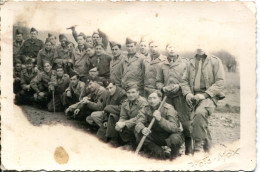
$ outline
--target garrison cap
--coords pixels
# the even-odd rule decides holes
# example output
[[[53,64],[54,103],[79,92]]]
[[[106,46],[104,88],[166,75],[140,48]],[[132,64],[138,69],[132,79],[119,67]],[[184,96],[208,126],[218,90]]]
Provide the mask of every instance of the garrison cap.
[[[56,70],[60,68],[64,69],[62,68],[64,67],[60,64],[58,64],[56,68]]]
[[[38,32],[33,26],[30,31],[31,32],[37,32],[38,34]]]
[[[46,38],[45,43],[45,44],[49,42],[51,43],[50,39],[48,38]]]
[[[133,39],[127,38],[126,39],[126,43],[124,44],[131,44],[132,43],[137,44],[137,42],[132,40]]]
[[[96,32],[93,32],[92,36],[96,34],[99,35],[99,33],[95,31]]]
[[[15,35],[22,34],[24,33],[19,29],[16,29]]]
[[[98,46],[102,46],[100,47],[104,48],[104,46],[102,42],[102,41],[99,40],[94,43],[94,47]]]
[[[125,90],[128,91],[131,89],[133,89],[133,88],[139,91],[139,87],[135,84],[130,84],[126,86]]]
[[[60,42],[62,39],[64,39],[68,40],[66,36],[64,34],[60,34],[59,37]]]
[[[69,73],[69,76],[70,78],[74,76],[78,76],[76,77],[79,78],[79,76],[77,72],[73,71]]]
[[[31,58],[28,58],[25,62],[25,64],[29,64],[33,63]]]
[[[111,41],[110,43],[110,47],[113,48],[114,46],[118,46],[120,50],[121,48],[121,44]]]
[[[77,35],[80,36],[82,36],[85,40],[87,36],[82,32],[81,32]]]

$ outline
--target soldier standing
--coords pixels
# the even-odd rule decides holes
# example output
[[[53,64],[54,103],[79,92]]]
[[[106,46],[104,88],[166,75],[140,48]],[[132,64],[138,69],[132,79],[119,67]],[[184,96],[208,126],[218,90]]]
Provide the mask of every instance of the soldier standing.
[[[146,97],[147,98],[150,94],[156,90],[157,90],[156,83],[156,77],[161,64],[166,60],[166,57],[160,54],[159,52],[159,48],[157,43],[153,41],[152,40],[149,44],[149,49],[150,53],[148,57],[144,59],[145,76],[144,79],[144,97]]]
[[[59,37],[59,39],[60,45],[59,45],[55,48],[54,61],[54,67],[53,65],[54,69],[55,69],[57,65],[63,65],[63,67],[66,63],[69,57],[68,49],[67,45],[68,40],[66,36],[64,34],[60,34]]]
[[[15,33],[15,40],[13,42],[13,55],[14,59],[16,59],[18,55],[18,53],[20,49],[24,42],[23,37],[23,32],[21,30],[17,29]],[[22,60],[21,58],[20,60]]]
[[[187,154],[191,153],[191,140],[189,128],[189,118],[190,110],[185,101],[180,85],[182,81],[182,77],[187,68],[187,59],[185,59],[179,56],[176,52],[176,48],[171,44],[167,44],[166,48],[167,56],[167,60],[163,63],[162,63],[157,76],[157,88],[163,92],[167,97],[166,101],[167,103],[172,105],[178,113],[179,118],[182,124],[184,129],[185,143],[185,153]]]
[[[50,40],[49,39],[48,37],[45,42],[45,47],[41,50],[39,52],[37,56],[37,66],[38,70],[42,71],[43,69],[43,63],[44,65],[46,61],[50,62],[51,66],[53,66],[54,56],[55,51],[52,45]]]
[[[182,92],[186,99],[187,103],[190,107],[194,108],[195,112],[194,116],[191,117],[192,123],[191,121],[192,131],[191,135],[195,142],[194,151],[209,151],[211,144],[211,137],[210,132],[208,126],[208,118],[213,112],[217,105],[217,101],[223,98],[222,91],[224,87],[224,71],[222,62],[219,58],[208,54],[204,52],[202,48],[198,48],[196,54],[194,58],[190,59],[186,70],[183,76],[183,80],[181,86]]]
[[[38,32],[35,28],[31,28],[30,33],[30,38],[26,40],[22,46],[21,47],[19,53],[21,55],[27,56],[31,58],[32,58],[33,63],[36,63],[36,58],[38,54],[38,53],[44,46],[44,45],[43,41],[37,38],[38,34]]]
[[[122,73],[122,80],[121,84],[123,89],[125,89],[129,86],[127,85],[133,85],[133,84],[137,85],[139,92],[140,95],[143,96],[144,88],[144,56],[138,53],[136,53],[137,43],[134,41],[128,38],[126,39],[127,53],[128,51],[127,57],[125,57],[119,67],[121,69],[119,69]]]
[[[110,45],[113,57],[110,63],[110,79],[114,81],[117,86],[121,87],[121,81],[122,75],[121,77],[122,72],[120,71],[120,67],[119,67],[121,62],[125,57],[126,56],[122,55],[121,50],[121,45],[117,43],[113,42],[110,42]]]

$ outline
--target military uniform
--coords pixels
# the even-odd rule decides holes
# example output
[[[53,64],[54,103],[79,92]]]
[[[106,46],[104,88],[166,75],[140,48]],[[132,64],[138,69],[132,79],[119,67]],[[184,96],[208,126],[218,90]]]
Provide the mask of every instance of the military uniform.
[[[39,72],[31,81],[30,84],[32,89],[36,92],[37,96],[36,98],[40,105],[45,106],[48,102],[51,97],[51,95],[49,91],[49,83],[53,75],[56,75],[56,71],[51,71],[48,73],[45,72],[45,71],[41,71],[43,72]],[[37,94],[41,92],[45,93],[44,94],[44,96],[42,97]]]
[[[195,149],[204,147],[204,149],[210,147],[211,139],[210,132],[208,128],[208,118],[213,112],[217,104],[218,98],[218,94],[221,93],[224,87],[224,71],[223,66],[221,60],[217,57],[210,55],[206,55],[200,59],[196,57],[192,58],[189,62],[186,70],[183,76],[183,80],[181,84],[182,91],[184,96],[186,96],[190,93],[195,95],[198,94],[206,94],[206,99],[200,101],[198,105],[195,108],[195,113],[191,120],[192,120],[192,131],[191,135],[195,141]],[[200,84],[200,88],[198,90],[194,90],[196,74],[198,73],[198,64],[201,59],[202,61]]]
[[[15,58],[18,54],[21,47],[24,43],[24,40],[20,41],[22,42],[13,41],[13,55]]]
[[[145,58],[144,63],[145,72],[144,83],[144,97],[148,98],[147,97],[154,91],[157,90],[156,83],[156,77],[161,63],[163,63],[166,59],[166,57],[162,55],[161,55],[153,60],[152,61],[151,57],[147,58]]]
[[[98,137],[105,140],[105,139],[109,137],[109,138],[118,139],[118,134],[116,130],[115,129],[115,125],[116,123],[119,119],[120,111],[122,103],[127,99],[126,94],[124,90],[119,87],[117,87],[115,92],[114,95],[107,94],[105,100],[103,101],[102,108],[103,111],[97,111],[92,113],[90,118],[87,119],[87,122],[91,124],[92,120],[100,127],[98,134]],[[104,129],[103,124],[105,121],[109,121],[107,123],[107,128],[105,128]]]
[[[34,69],[31,70],[33,71],[23,70],[21,73],[21,82],[20,82],[22,89],[19,93],[16,94],[15,99],[15,100],[17,104],[21,104],[32,103],[33,101],[33,97],[34,91],[31,87],[31,85],[29,89],[28,90],[27,86],[30,85],[31,80],[35,77],[36,77],[38,73],[39,72]]]
[[[86,51],[84,47],[82,51],[81,51],[78,46],[73,53],[72,57],[74,66],[74,70],[79,74],[80,78],[86,77],[88,73],[90,65],[89,58],[87,54],[86,55]]]
[[[20,92],[22,88],[21,87],[21,76],[22,70],[20,71],[18,71],[14,68],[13,76],[14,80],[13,85],[13,91],[15,94],[19,92],[19,90]]]
[[[49,62],[52,67],[53,65],[54,57],[54,53],[55,51],[52,47],[51,50],[47,51],[44,47],[42,50],[40,50],[37,56],[37,68],[41,71],[43,70],[44,64],[45,62]]]
[[[78,81],[77,85],[75,87],[70,83],[68,88],[65,91],[62,96],[62,103],[64,107],[67,107],[78,102],[85,96],[86,92],[85,83],[81,81]],[[73,97],[67,97],[67,92],[70,91],[72,96]]]
[[[62,77],[58,77],[57,75],[53,75],[51,78],[51,80],[50,85],[54,86],[55,89],[54,92],[55,103],[54,103],[53,102],[53,97],[51,100],[48,104],[48,110],[50,111],[54,111],[54,109],[53,104],[56,104],[55,105],[55,111],[59,111],[63,110],[62,100],[62,96],[65,91],[68,87],[70,82],[70,78],[69,75],[65,74],[64,73]]]
[[[143,55],[137,53],[132,57],[131,58],[125,57],[119,67],[122,73],[122,80],[121,84],[123,89],[127,89],[125,88],[129,85],[136,84],[140,93],[141,97],[143,95],[144,83],[144,59]]]
[[[65,67],[68,61],[68,59],[70,59],[69,53],[67,48],[65,46],[65,48],[60,45],[58,45],[58,47],[57,45],[55,49],[54,60],[54,67],[55,69],[57,65],[63,65],[61,66]]]
[[[133,102],[128,101],[130,100],[126,100],[126,102],[122,104],[120,114],[119,122],[125,122],[126,124],[127,125],[123,128],[122,132],[119,132],[120,137],[122,140],[124,142],[131,145],[135,146],[136,144],[136,140],[134,132],[135,127],[138,113],[147,103],[146,99],[140,96]]]
[[[182,91],[181,86],[177,92],[172,92],[171,90],[174,85],[179,85],[182,81],[182,77],[187,68],[187,59],[178,56],[178,58],[172,63],[171,63],[167,60],[163,63],[159,69],[159,71],[157,77],[157,88],[161,91],[163,87],[167,88],[164,94],[168,97],[167,98],[166,102],[174,106],[174,107],[178,113],[179,118],[183,126],[184,130],[186,153],[190,153],[191,151],[191,141],[189,129],[189,122],[190,110],[188,106],[182,93]]]
[[[27,39],[21,47],[19,53],[21,55],[29,56],[30,57],[36,60],[36,58],[38,54],[38,53],[44,46],[44,42],[39,39],[33,39],[29,38],[31,39]]]
[[[117,86],[121,87],[121,83],[122,73],[120,70],[120,64],[125,57],[124,55],[123,57],[122,53],[120,56],[115,58],[115,57],[111,60],[110,65],[110,79],[114,81]]]
[[[109,78],[110,74],[110,64],[111,58],[110,56],[106,54],[103,54],[99,56],[95,55],[89,59],[90,61],[91,66],[93,67],[97,67],[99,71],[99,77],[101,77],[107,79]]]
[[[160,121],[155,120],[155,121],[151,129],[151,132],[147,137],[144,143],[143,147],[153,154],[153,155],[158,157],[161,158],[160,156],[164,156],[163,150],[160,146],[167,146],[171,148],[171,152],[173,156],[179,155],[178,154],[178,152],[180,147],[183,142],[183,138],[182,134],[179,129],[180,125],[179,119],[178,118],[177,113],[174,108],[170,104],[164,103],[160,111],[161,113],[161,117]],[[145,127],[148,127],[150,123],[153,118],[153,114],[155,110],[149,105],[146,105],[140,112],[139,110],[138,118],[136,123],[135,130],[138,134],[137,135],[137,140],[140,141],[142,137],[143,136],[142,131]]]
[[[102,110],[103,102],[104,101],[107,94],[108,94],[106,89],[104,87],[100,86],[95,90],[96,91],[90,93],[87,97],[89,98],[90,102],[89,102],[85,104],[81,101],[77,103],[70,106],[69,107],[71,113],[75,111],[73,110],[80,109],[80,111],[78,115],[78,118],[84,118],[88,116],[94,111],[98,111]]]

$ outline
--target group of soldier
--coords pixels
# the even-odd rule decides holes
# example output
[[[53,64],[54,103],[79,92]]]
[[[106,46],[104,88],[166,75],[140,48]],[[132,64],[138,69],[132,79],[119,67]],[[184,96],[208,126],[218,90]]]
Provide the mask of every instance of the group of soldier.
[[[121,44],[108,40],[105,34],[99,30],[91,36],[87,36],[83,33],[77,33],[75,27],[71,27],[72,33],[77,45],[72,42],[63,34],[59,35],[59,44],[56,43],[56,37],[49,33],[44,44],[38,37],[38,31],[32,27],[30,31],[30,38],[24,41],[23,34],[18,28],[15,32],[15,39],[13,43],[14,73],[14,83],[15,103],[19,105],[24,104],[36,105],[40,108],[46,108],[51,112],[64,111],[68,119],[84,120],[89,129],[96,132],[97,137],[115,147],[121,146],[134,150],[143,136],[147,136],[142,147],[143,152],[157,158],[174,158],[178,156],[181,146],[185,143],[185,154],[208,151],[211,144],[211,137],[208,125],[208,118],[213,112],[217,105],[217,101],[224,98],[223,90],[224,86],[224,69],[220,59],[205,52],[202,47],[198,47],[192,58],[186,59],[179,56],[174,45],[170,43],[166,46],[166,56],[160,53],[157,41],[147,41],[142,38],[139,43],[127,37],[125,43],[127,54],[122,53]],[[148,125],[155,119],[154,125],[150,129]],[[112,56],[107,53],[111,48]]]

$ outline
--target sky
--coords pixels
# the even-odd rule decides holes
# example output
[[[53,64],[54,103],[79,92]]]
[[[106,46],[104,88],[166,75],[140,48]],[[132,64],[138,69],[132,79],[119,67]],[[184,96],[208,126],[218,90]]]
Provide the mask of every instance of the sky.
[[[192,51],[199,47],[203,47],[208,51],[217,51],[223,49],[228,51],[239,59],[241,49],[254,49],[255,33],[255,9],[253,3],[229,2],[149,2],[86,2],[69,2],[65,3],[51,2],[41,3],[37,2],[31,3],[22,2],[20,3],[12,4],[12,8],[15,8],[14,22],[21,21],[25,27],[34,27],[40,30],[52,31],[60,33],[71,33],[66,28],[73,25],[77,25],[77,31],[90,35],[99,28],[108,35],[109,40],[124,43],[127,36],[139,42],[142,35],[148,41],[153,40],[158,42],[161,49],[164,49],[166,44],[169,42],[173,43],[177,46],[179,51]]]

